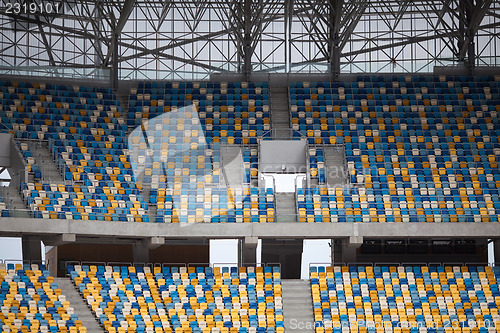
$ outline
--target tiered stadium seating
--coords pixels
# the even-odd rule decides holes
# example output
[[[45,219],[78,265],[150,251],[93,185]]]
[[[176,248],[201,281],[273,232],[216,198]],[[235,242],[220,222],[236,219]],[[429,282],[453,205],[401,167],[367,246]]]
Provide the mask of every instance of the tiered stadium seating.
[[[290,86],[292,121],[295,137],[306,136],[310,145],[333,144],[344,144],[351,185],[360,189],[343,190],[321,190],[325,196],[305,200],[299,197],[299,205],[307,204],[320,205],[322,210],[332,209],[331,216],[338,214],[338,219],[349,221],[482,222],[497,221],[500,210],[499,198],[500,176],[498,165],[500,158],[500,130],[498,114],[500,110],[500,77],[436,77],[432,76],[404,77],[379,76],[375,77],[360,77],[354,82],[337,82],[295,83]],[[324,214],[319,214],[318,206],[316,212],[307,209],[301,220],[323,220]]]
[[[498,286],[500,267],[466,266],[423,267],[419,266],[379,266],[340,267],[311,267],[310,273],[312,289],[316,333],[335,332],[367,332],[371,333],[394,332],[408,333],[431,332],[455,333],[460,332],[482,332],[487,333],[498,332],[500,321],[498,310],[500,306],[500,293]]]
[[[148,88],[139,88],[140,93],[132,97],[131,103],[137,109],[137,102],[145,110],[153,108],[154,112],[136,112],[137,119],[147,115],[151,119],[143,119],[143,123],[131,132],[129,139],[129,150],[132,154],[132,166],[135,171],[136,180],[151,184],[151,203],[156,205],[156,222],[274,222],[274,200],[271,189],[250,189],[249,183],[253,177],[257,176],[257,163],[256,148],[242,147],[243,165],[237,166],[238,172],[243,168],[242,179],[233,184],[228,182],[229,178],[223,175],[221,145],[225,143],[241,143],[246,140],[238,141],[238,135],[248,130],[241,128],[246,123],[248,128],[258,128],[254,132],[261,136],[258,124],[264,115],[257,116],[264,100],[267,104],[267,92],[255,94],[260,88],[233,88],[233,84],[223,89],[223,84],[213,84],[205,82],[200,84],[205,87],[195,87],[198,83],[184,83],[182,88],[173,88],[174,83],[166,83],[161,85],[165,91],[175,91],[178,97],[163,101],[144,99],[144,93]],[[241,106],[239,102],[249,102],[243,94],[234,94],[237,90],[251,91],[260,102],[255,106],[256,101]],[[162,107],[161,112],[154,104],[174,103],[171,108]],[[250,120],[242,122],[243,113],[255,115]],[[221,126],[213,124],[219,122],[228,123],[229,129],[224,131]],[[216,89],[217,103],[212,104],[213,99],[207,99]],[[194,94],[196,99],[187,98],[194,91],[198,91]],[[234,114],[239,114],[236,122]],[[160,98],[155,92],[151,95]],[[211,85],[217,88],[205,88]]]
[[[198,115],[204,130],[208,143],[217,142],[242,144],[257,144],[257,138],[264,136],[269,137],[270,124],[269,101],[269,93],[267,83],[237,82],[143,82],[138,87],[131,90],[130,103],[127,125],[134,127],[140,125],[144,119],[152,119],[157,116],[184,106],[195,105],[198,110]]]
[[[144,214],[147,209],[147,205],[144,200],[138,189],[128,189],[121,191],[113,187],[86,186],[78,184],[71,185],[31,183],[23,184],[23,192],[29,206],[34,212],[34,216],[41,218],[87,220],[125,221],[134,222],[148,221],[148,216]]]
[[[43,265],[39,266],[35,264],[31,265],[11,264],[0,264],[0,302],[1,306],[0,321],[0,331],[7,332],[87,332],[85,328],[65,297]]]
[[[278,267],[253,268],[167,267],[83,266],[67,266],[71,277],[107,332],[148,332],[205,333],[214,332],[227,333],[231,332],[252,333],[262,332],[268,333],[283,332],[283,322],[280,273]]]
[[[177,190],[173,189],[163,189],[151,190],[151,195],[153,199],[157,204],[157,222],[182,222],[186,223],[201,222],[275,222],[275,214],[274,195],[272,189],[252,188],[197,188],[194,183],[192,186],[182,189]],[[175,191],[179,194],[174,195]]]
[[[139,194],[139,189],[132,180],[132,171],[126,152],[126,136],[128,128],[120,113],[122,109],[110,88],[88,88],[77,86],[8,82],[0,82],[0,117],[4,125],[19,139],[47,140],[55,160],[68,184],[23,184],[23,190],[28,204],[34,212],[35,217],[147,221],[148,217],[143,214],[148,205]],[[41,173],[33,158],[26,142],[20,142],[19,145],[36,180],[41,178]]]

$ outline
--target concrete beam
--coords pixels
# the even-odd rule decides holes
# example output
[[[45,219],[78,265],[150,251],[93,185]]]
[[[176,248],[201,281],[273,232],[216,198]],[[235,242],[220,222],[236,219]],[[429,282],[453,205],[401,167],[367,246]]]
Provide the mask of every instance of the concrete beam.
[[[150,249],[154,249],[165,244],[165,239],[164,237],[154,236],[156,237],[152,237],[146,240],[146,246]]]
[[[49,220],[18,218],[0,218],[0,236],[36,235],[42,237],[66,234],[74,234],[78,237],[93,238],[101,238],[105,237],[135,240],[156,237],[164,237],[164,239],[215,239],[252,237],[263,238],[338,239],[344,239],[351,236],[359,236],[367,238],[393,239],[398,238],[461,238],[476,239],[480,238],[491,239],[500,239],[500,223],[355,223],[268,223],[218,224],[201,223],[187,224],[139,223],[129,222],[91,221],[80,221],[53,219]]]
[[[361,236],[350,236],[347,241],[347,245],[349,246],[358,248],[359,247],[363,244],[363,237]]]
[[[45,245],[52,246],[57,246],[65,244],[70,243],[76,242],[76,234],[72,233],[67,233],[63,234],[46,237],[43,240]]]
[[[133,261],[139,263],[148,263],[149,261],[149,248],[147,242],[143,241],[138,241],[133,243]]]

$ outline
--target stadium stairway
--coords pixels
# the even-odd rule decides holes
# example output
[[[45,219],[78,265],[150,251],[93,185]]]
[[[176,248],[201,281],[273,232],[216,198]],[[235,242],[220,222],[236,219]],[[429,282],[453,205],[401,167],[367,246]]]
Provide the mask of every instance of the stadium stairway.
[[[272,135],[273,139],[282,139],[286,140],[291,139],[290,134],[290,119],[289,106],[288,87],[283,87],[271,86],[270,90],[271,114],[273,134]]]
[[[127,90],[123,91],[117,91],[115,92],[116,98],[120,103],[120,107],[121,105],[123,108],[122,116],[126,119],[128,114],[129,109],[130,93],[128,88]]]
[[[11,211],[10,216],[20,217],[24,217],[29,218],[30,214],[28,211],[25,200],[23,200],[19,192],[17,187],[8,186],[1,188],[1,196],[5,199],[3,200],[6,204],[7,209]]]
[[[38,180],[35,180],[35,182],[39,182],[53,184],[63,184],[64,182],[58,166],[55,162],[47,146],[47,142],[37,141],[38,142],[30,141],[28,144],[30,151],[31,151],[36,162],[42,169],[42,178]]]
[[[344,187],[347,183],[347,171],[345,165],[345,155],[342,149],[339,149],[335,147],[326,147],[324,150],[324,155],[326,170],[326,179],[329,187],[331,188]]]
[[[70,278],[54,278],[54,281],[57,283],[63,294],[70,303],[78,315],[79,320],[81,320],[83,325],[87,328],[87,332],[90,333],[104,332],[104,329],[100,326],[96,320],[96,318],[87,305],[82,297],[78,292]]]
[[[285,332],[290,333],[315,333],[314,323],[314,319],[312,303],[310,280],[288,279],[284,279],[282,282],[282,291],[284,324]]]
[[[295,193],[275,193],[276,201],[276,210],[277,222],[297,222],[296,209],[295,201],[296,203]]]

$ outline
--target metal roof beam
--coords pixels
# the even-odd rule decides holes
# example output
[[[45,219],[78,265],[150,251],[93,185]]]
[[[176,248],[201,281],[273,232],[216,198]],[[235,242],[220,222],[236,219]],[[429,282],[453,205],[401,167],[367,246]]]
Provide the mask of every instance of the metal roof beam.
[[[459,58],[463,58],[467,52],[469,48],[469,43],[472,43],[474,38],[477,33],[479,29],[479,25],[480,25],[486,13],[492,4],[493,0],[478,0],[472,12],[472,17],[469,18],[469,20],[466,34],[465,39],[459,54]],[[468,56],[473,56],[472,54]]]
[[[125,2],[121,11],[119,19],[113,32],[116,35],[120,35],[122,30],[126,23],[133,9],[135,4],[135,0],[125,0]]]

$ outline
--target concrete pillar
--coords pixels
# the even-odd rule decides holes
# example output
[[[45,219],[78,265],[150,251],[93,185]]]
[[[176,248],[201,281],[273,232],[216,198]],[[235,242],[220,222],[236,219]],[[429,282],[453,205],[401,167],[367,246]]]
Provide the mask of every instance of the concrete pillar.
[[[343,263],[353,263],[357,262],[357,251],[359,247],[363,244],[363,236],[350,236],[349,238],[334,242],[334,264],[337,265]]]
[[[500,239],[496,239],[498,240],[494,240],[494,259],[495,264],[496,264],[500,265]]]
[[[133,261],[137,263],[148,263],[149,261],[149,246],[144,242],[138,241],[133,244]]]
[[[257,255],[258,237],[246,236],[241,240],[240,252],[241,251],[239,258],[240,258],[240,264],[253,264],[257,263]]]
[[[281,263],[281,275],[282,279],[299,279],[301,275],[301,263],[303,248],[303,239],[282,239],[278,240],[274,239],[262,239],[262,263]]]
[[[33,236],[24,235],[26,236],[22,236],[22,250],[23,260],[38,261],[42,261],[41,243],[40,239]]]
[[[332,255],[333,261],[333,265],[338,265],[342,263],[343,261],[342,256],[343,250],[342,252],[343,242],[342,240],[334,240],[332,241],[333,247],[333,257]]]

